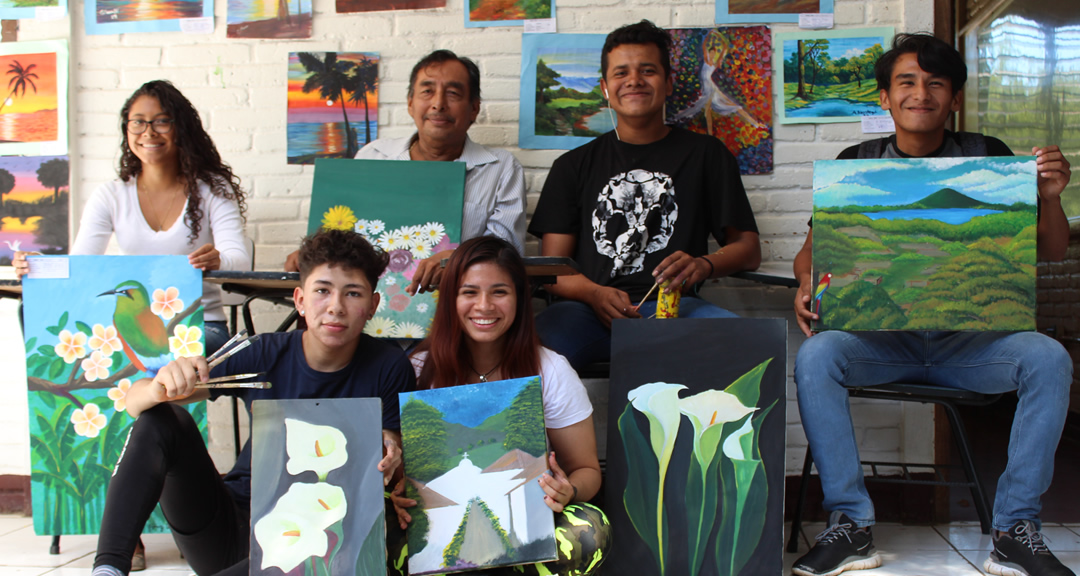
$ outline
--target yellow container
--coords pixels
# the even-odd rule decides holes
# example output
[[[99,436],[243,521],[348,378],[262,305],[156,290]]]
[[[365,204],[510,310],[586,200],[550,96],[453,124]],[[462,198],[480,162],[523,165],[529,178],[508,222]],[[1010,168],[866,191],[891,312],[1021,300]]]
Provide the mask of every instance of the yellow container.
[[[661,283],[657,301],[656,318],[677,318],[679,309],[681,295],[681,291],[677,289],[669,291],[666,289],[670,286],[670,281],[666,281]]]

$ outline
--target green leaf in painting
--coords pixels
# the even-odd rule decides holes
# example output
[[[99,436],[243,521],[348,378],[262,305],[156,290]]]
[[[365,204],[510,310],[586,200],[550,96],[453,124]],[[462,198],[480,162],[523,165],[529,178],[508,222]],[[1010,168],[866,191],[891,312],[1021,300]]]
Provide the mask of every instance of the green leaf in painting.
[[[58,322],[57,327],[62,330],[67,324],[69,315],[66,310],[61,316]]]
[[[760,394],[760,382],[766,369],[773,359],[771,357],[740,377],[725,389],[725,391],[736,396],[743,405],[749,407],[754,407],[758,405],[758,401]]]
[[[58,326],[50,326],[45,329],[51,334],[55,336],[59,336],[60,332],[61,332],[62,328]]]
[[[364,540],[357,557],[355,575],[362,576],[385,573],[386,569],[386,548],[385,523],[382,518],[377,516]]]
[[[52,361],[49,367],[48,373],[48,377],[50,380],[54,380],[61,376],[64,370],[67,365],[62,358],[57,358]]]
[[[41,393],[38,397],[47,407],[51,409],[55,409],[56,405],[56,398],[54,394],[48,393]]]
[[[91,327],[85,323],[81,321],[76,321],[75,324],[77,329],[88,337],[92,336],[93,332]]]
[[[203,308],[201,307],[188,317],[185,323],[189,326],[203,326],[204,322]]]
[[[618,422],[618,427],[622,438],[628,473],[627,484],[623,496],[624,507],[639,537],[648,547],[659,568],[661,555],[657,538],[657,527],[656,504],[658,500],[659,472],[658,461],[648,440],[639,428],[634,415],[632,404],[628,404]],[[667,530],[666,521],[667,517],[665,513],[663,529],[666,536]]]
[[[725,451],[720,463],[724,513],[719,536],[716,542],[716,558],[719,574],[723,576],[737,576],[758,547],[765,521],[768,496],[768,485],[766,472],[760,458],[757,445],[761,423],[776,404],[775,400],[769,407],[758,412],[744,428],[749,429],[750,433],[730,438],[738,444]],[[741,450],[743,458],[731,458],[729,453]]]
[[[37,337],[31,337],[25,344],[25,349],[27,354],[31,353],[34,349],[35,344],[36,346]]]
[[[37,350],[40,354],[46,357],[53,358],[57,357],[55,350],[53,345],[41,345]]]

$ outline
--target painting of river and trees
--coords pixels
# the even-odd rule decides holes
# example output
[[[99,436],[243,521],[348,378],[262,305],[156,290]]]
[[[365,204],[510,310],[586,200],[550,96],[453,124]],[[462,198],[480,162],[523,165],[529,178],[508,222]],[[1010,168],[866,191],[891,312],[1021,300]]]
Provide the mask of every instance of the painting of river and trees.
[[[575,148],[614,128],[614,115],[606,105],[600,85],[600,60],[605,34],[525,34],[522,39],[522,82],[520,102],[519,145],[524,148],[569,149]]]
[[[814,170],[813,253],[814,292],[811,307],[820,317],[815,330],[933,330],[1010,331],[1035,329],[1037,194],[1035,160],[1030,157],[981,158],[888,159],[817,161]]]
[[[0,266],[10,266],[15,251],[33,251],[45,254],[63,254],[67,252],[69,241],[68,231],[69,207],[69,161],[67,156],[44,157],[6,156],[0,158],[0,243]]]
[[[407,495],[420,503],[407,511],[413,517],[408,530],[409,574],[433,574],[548,561],[556,558],[553,512],[546,506],[538,478],[548,470],[546,459],[547,449],[540,376],[399,394]]]
[[[781,78],[783,105],[779,110],[780,122],[789,123],[858,122],[862,116],[880,116],[888,114],[879,106],[879,95],[874,74],[874,65],[881,56],[893,33],[891,28],[836,31],[818,31],[778,34],[776,40],[778,50],[774,65]]]

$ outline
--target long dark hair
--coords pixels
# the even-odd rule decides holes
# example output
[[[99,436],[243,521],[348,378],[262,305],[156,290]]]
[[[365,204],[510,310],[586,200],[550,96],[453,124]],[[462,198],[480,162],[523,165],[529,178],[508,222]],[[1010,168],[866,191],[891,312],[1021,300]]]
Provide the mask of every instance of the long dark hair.
[[[187,98],[167,80],[154,80],[144,84],[131,95],[124,104],[120,113],[121,145],[121,157],[119,161],[119,176],[125,183],[142,172],[142,163],[129,146],[126,122],[132,106],[140,96],[150,96],[156,98],[165,112],[172,118],[174,141],[179,151],[180,174],[184,180],[188,203],[184,221],[189,229],[189,244],[193,244],[201,230],[200,221],[203,215],[199,182],[206,182],[212,193],[237,203],[242,220],[246,222],[246,205],[239,179],[222,159],[212,140],[203,127],[199,113]]]
[[[457,316],[456,301],[458,291],[469,268],[480,263],[493,263],[510,275],[517,295],[515,320],[505,334],[506,343],[500,367],[502,376],[506,379],[533,376],[540,373],[540,342],[535,329],[527,275],[522,258],[511,244],[495,236],[484,236],[468,240],[455,249],[446,267],[439,285],[439,299],[429,335],[417,348],[416,352],[428,352],[418,380],[418,388],[422,389],[454,386],[464,383],[472,371],[463,329]]]

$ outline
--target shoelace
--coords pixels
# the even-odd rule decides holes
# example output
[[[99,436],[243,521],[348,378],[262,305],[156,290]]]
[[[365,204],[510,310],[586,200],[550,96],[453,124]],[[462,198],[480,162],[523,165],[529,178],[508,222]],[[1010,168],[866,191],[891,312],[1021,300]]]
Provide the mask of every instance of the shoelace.
[[[854,527],[853,525],[847,523],[843,524],[836,524],[815,536],[815,541],[826,544],[833,542],[843,536],[850,543],[852,542],[851,531]]]
[[[1046,553],[1050,552],[1044,541],[1044,537],[1040,532],[1028,529],[1028,525],[1024,524],[1017,530],[1016,540],[1022,544],[1026,545],[1033,554]]]

